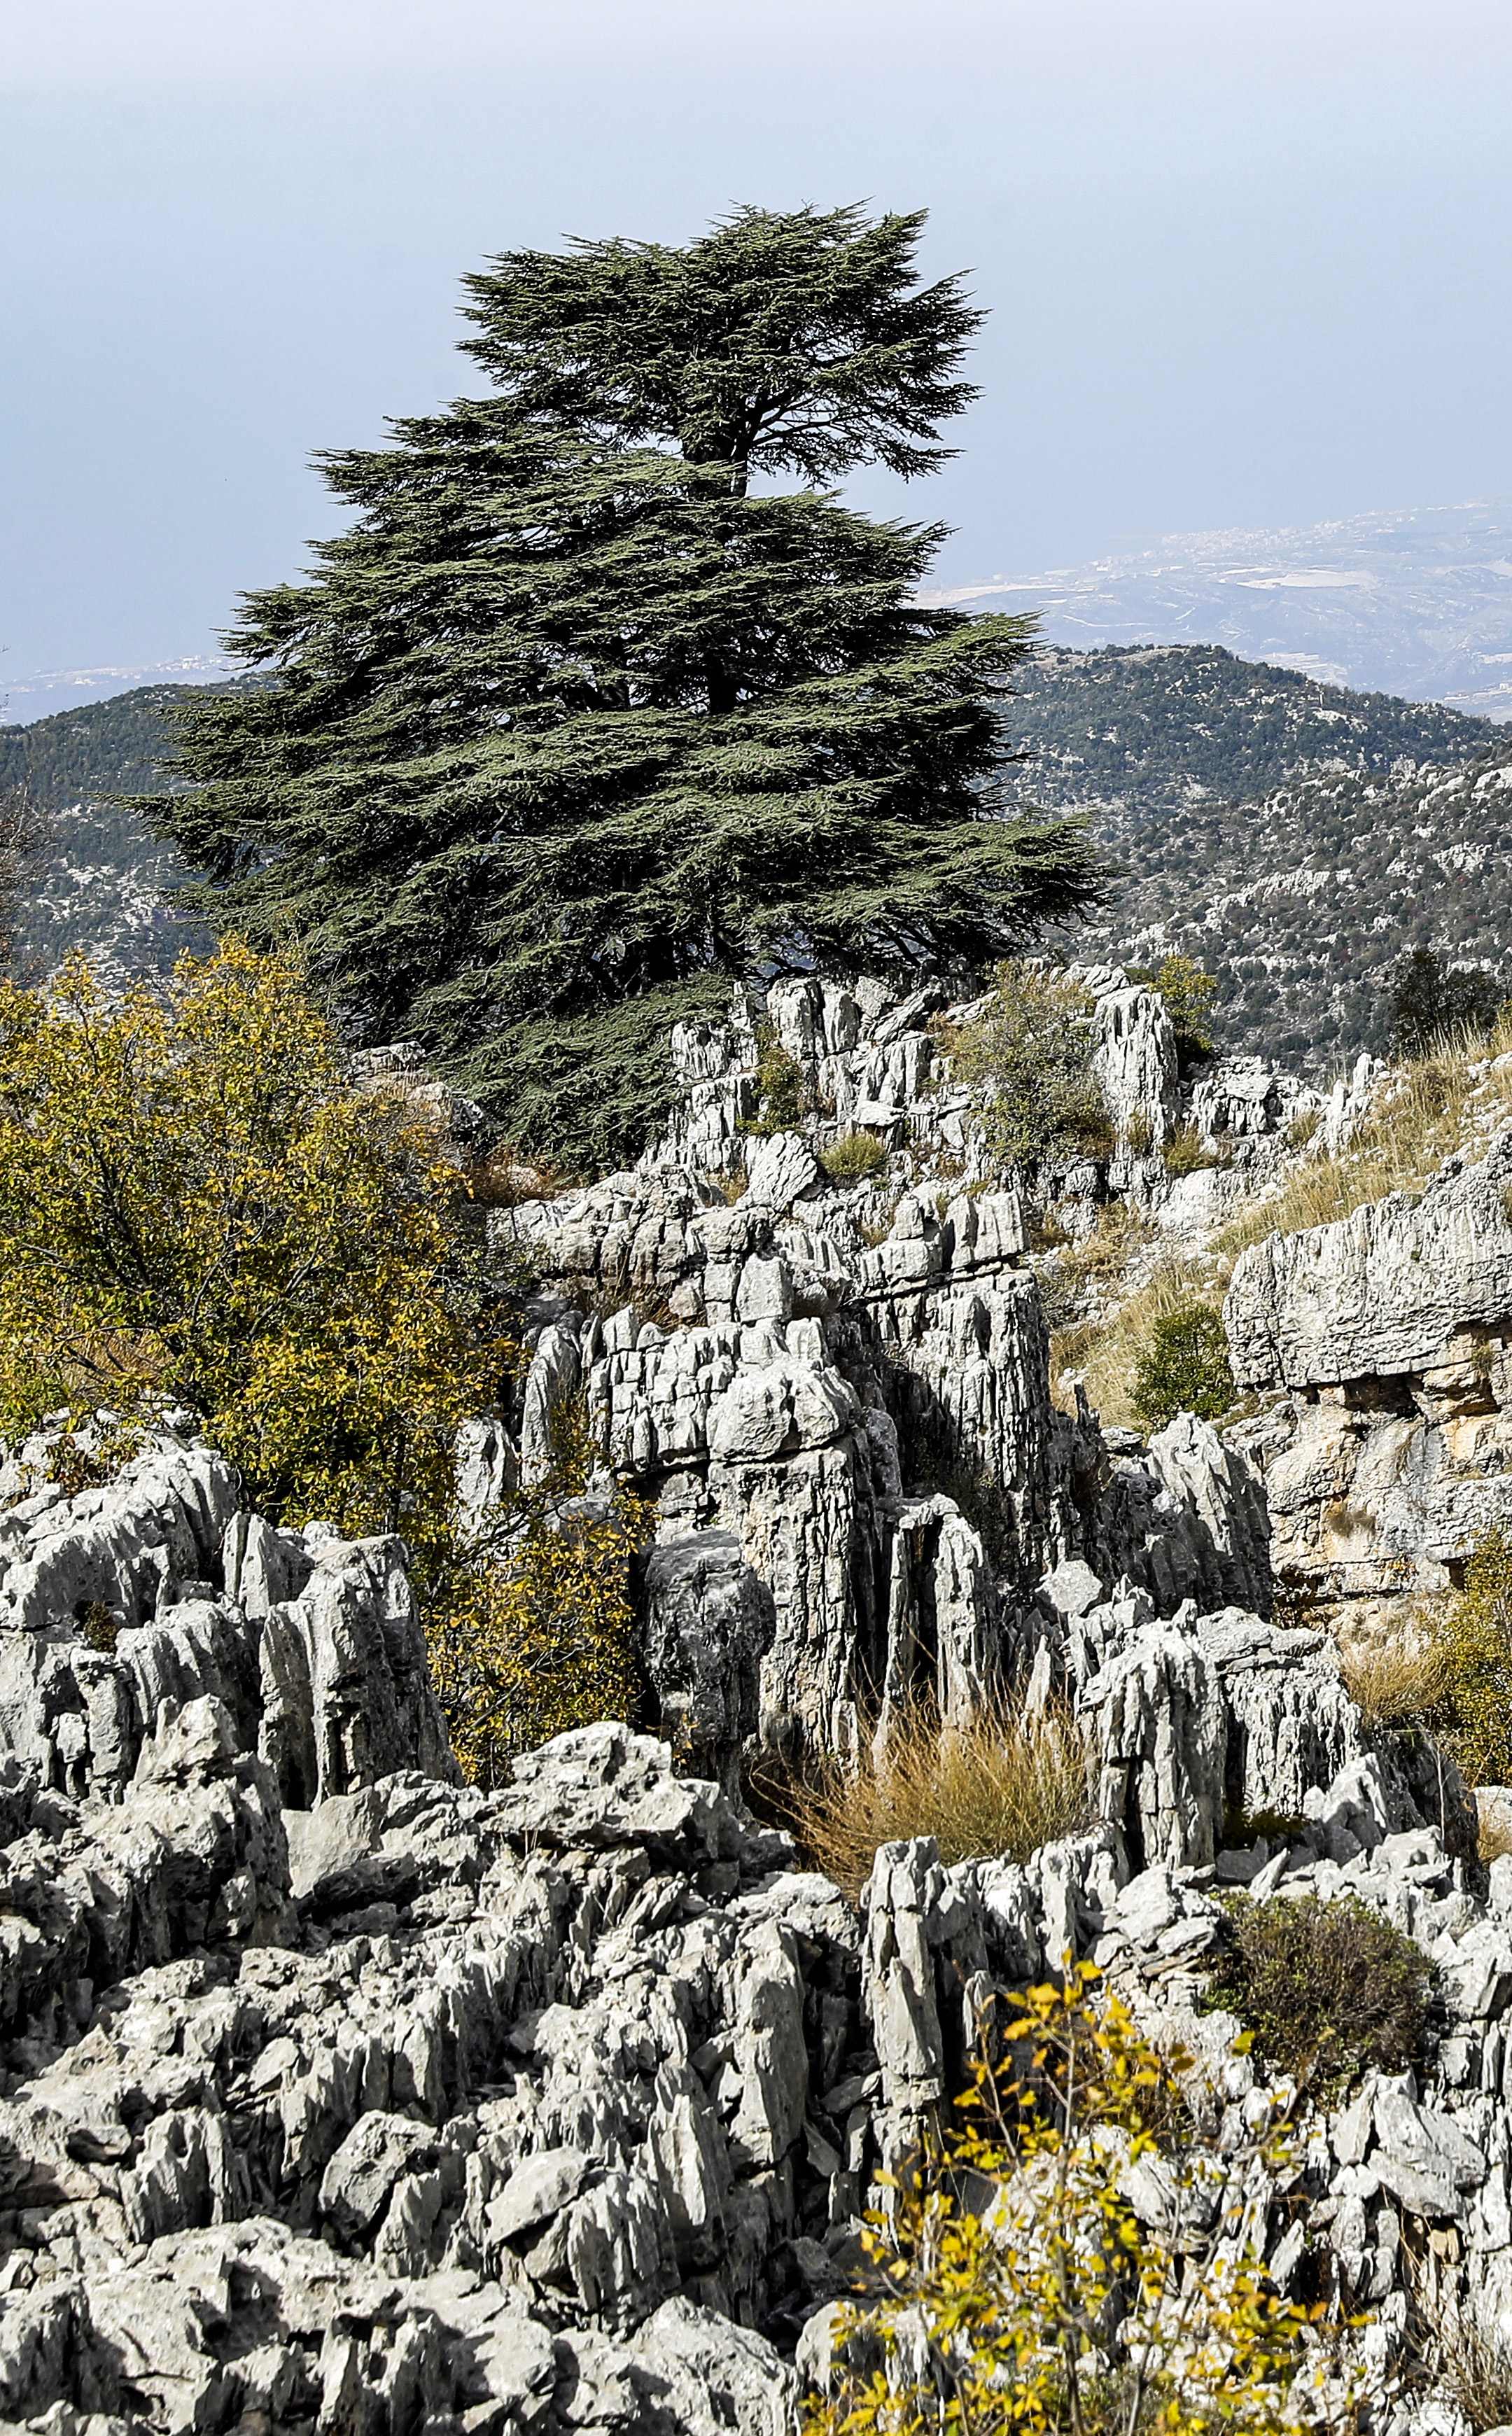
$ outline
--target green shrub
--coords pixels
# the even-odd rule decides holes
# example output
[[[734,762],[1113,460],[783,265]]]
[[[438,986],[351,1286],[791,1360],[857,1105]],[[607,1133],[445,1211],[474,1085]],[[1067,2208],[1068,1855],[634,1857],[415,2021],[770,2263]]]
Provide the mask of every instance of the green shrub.
[[[1134,1378],[1132,1404],[1142,1424],[1154,1431],[1164,1427],[1180,1412],[1190,1412],[1202,1419],[1215,1420],[1234,1404],[1236,1391],[1221,1316],[1207,1304],[1193,1300],[1156,1317]]]
[[[1183,1077],[1213,1058],[1215,1045],[1209,1018],[1218,988],[1217,981],[1185,954],[1168,954],[1153,976],[1153,984],[1164,1001],[1174,1029],[1179,1069]]]
[[[758,1113],[742,1130],[757,1137],[796,1128],[808,1111],[808,1098],[803,1068],[781,1042],[771,1021],[763,1019],[756,1030]]]
[[[1490,1031],[1505,1000],[1501,985],[1484,970],[1448,965],[1432,950],[1421,947],[1403,955],[1386,975],[1390,1026],[1390,1047],[1394,1056],[1418,1056],[1456,1035],[1482,1035]]]
[[[1092,1072],[1094,1000],[1077,983],[1012,959],[999,967],[994,1000],[985,1015],[970,1024],[944,1029],[936,1035],[955,1077],[982,1090],[984,1136],[998,1162],[1024,1167],[1105,1155],[1115,1146],[1115,1130]]]
[[[1137,1157],[1147,1156],[1154,1146],[1154,1127],[1148,1110],[1137,1107],[1130,1116],[1124,1129],[1124,1140],[1129,1151]]]
[[[1468,1563],[1463,1589],[1434,1637],[1434,1649],[1438,1666],[1438,1694],[1425,1722],[1473,1784],[1512,1784],[1512,1535],[1496,1529],[1481,1540]]]
[[[838,1183],[857,1182],[874,1176],[887,1168],[889,1156],[886,1146],[874,1133],[861,1129],[850,1131],[820,1155],[820,1162],[829,1179]]]
[[[1238,2015],[1266,2063],[1323,2096],[1336,2095],[1370,2067],[1399,2072],[1422,2052],[1430,1973],[1428,1961],[1409,1938],[1351,1895],[1326,1902],[1312,1896],[1257,1903],[1243,1895],[1229,1899],[1225,1949],[1208,1977],[1205,2003]]]

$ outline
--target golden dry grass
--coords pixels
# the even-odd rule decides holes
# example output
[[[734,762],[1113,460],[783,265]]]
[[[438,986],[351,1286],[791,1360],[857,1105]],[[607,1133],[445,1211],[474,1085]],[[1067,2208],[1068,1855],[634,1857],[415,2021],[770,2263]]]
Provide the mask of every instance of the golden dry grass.
[[[1093,1814],[1086,1746],[1069,1718],[1056,1713],[1031,1722],[988,1714],[964,1731],[943,1733],[932,1718],[921,1714],[902,1720],[882,1767],[851,1777],[833,1772],[816,1784],[793,1791],[783,1804],[791,1832],[814,1863],[855,1898],[869,1876],[878,1848],[887,1842],[932,1836],[946,1863],[982,1857],[1025,1858],[1038,1846],[1089,1824]]]
[[[1505,1816],[1489,1813],[1481,1818],[1478,1835],[1478,1854],[1482,1863],[1488,1867],[1496,1859],[1512,1856],[1512,1823]]]
[[[1413,2276],[1427,2340],[1425,2347],[1432,2371],[1447,2389],[1475,2431],[1493,2430],[1512,2424],[1512,2348],[1502,2327],[1490,2330],[1454,2306],[1424,2289],[1420,2273]]]
[[[1448,1669],[1444,1648],[1434,1640],[1402,1636],[1381,1644],[1358,1644],[1341,1652],[1341,1670],[1346,1686],[1369,1724],[1387,1729],[1403,1726],[1425,1717],[1438,1704],[1445,1691]]]
[[[1240,1214],[1218,1237],[1218,1246],[1230,1258],[1271,1234],[1288,1234],[1337,1221],[1393,1192],[1418,1192],[1445,1157],[1462,1141],[1472,1095],[1484,1090],[1497,1115],[1512,1107],[1512,1069],[1486,1073],[1475,1070],[1512,1050],[1512,1024],[1502,1018],[1489,1036],[1467,1033],[1446,1035],[1429,1052],[1394,1070],[1382,1086],[1370,1112],[1345,1151],[1311,1160],[1296,1170],[1278,1192]]]

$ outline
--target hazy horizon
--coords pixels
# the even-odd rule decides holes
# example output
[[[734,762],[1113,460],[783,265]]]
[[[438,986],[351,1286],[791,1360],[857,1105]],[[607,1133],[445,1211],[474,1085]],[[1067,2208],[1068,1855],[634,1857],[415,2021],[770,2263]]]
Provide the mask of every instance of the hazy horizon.
[[[1512,383],[1504,284],[1512,223],[1512,15],[1481,0],[1445,0],[1431,22],[1407,6],[1064,0],[1054,10],[978,0],[708,9],[685,0],[506,10],[479,0],[438,0],[421,15],[394,0],[266,0],[249,21],[177,0],[65,0],[12,27],[4,67],[7,360],[0,380],[0,689],[39,670],[147,667],[214,652],[240,589],[294,575],[335,519],[310,451],[379,438],[385,420],[480,384],[455,348],[460,279],[493,252],[577,231],[686,239],[737,200],[928,206],[927,270],[965,268],[991,316],[973,366],[984,395],[953,435],[963,452],[937,480],[908,489],[878,476],[850,486],[860,503],[953,524],[935,577],[944,588],[1069,567],[1175,535],[1290,526],[1508,494],[1504,398]]]

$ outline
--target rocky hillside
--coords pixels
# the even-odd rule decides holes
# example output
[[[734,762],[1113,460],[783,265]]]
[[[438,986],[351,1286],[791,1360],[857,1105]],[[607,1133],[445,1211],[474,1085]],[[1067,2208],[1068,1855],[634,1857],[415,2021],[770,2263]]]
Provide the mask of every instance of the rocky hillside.
[[[1149,966],[1173,949],[1191,955],[1220,981],[1215,1034],[1226,1049],[1280,1057],[1319,1075],[1386,1043],[1385,973],[1404,949],[1424,946],[1512,981],[1512,743],[1504,730],[1445,709],[1321,686],[1292,671],[1250,666],[1213,647],[1044,652],[1010,721],[1028,740],[1012,785],[1017,800],[1081,808],[1121,868],[1114,897],[1090,936],[1110,961]]]
[[[1175,947],[1195,956],[1219,977],[1218,1037],[1230,1050],[1277,1055],[1320,1075],[1384,1038],[1382,976],[1396,955],[1417,945],[1512,973],[1512,899],[1503,817],[1512,749],[1504,730],[1444,708],[1322,686],[1293,671],[1246,664],[1214,646],[1039,652],[1006,716],[1010,799],[1054,809],[1082,809],[1123,872],[1108,914],[1075,944],[1077,954],[1141,965]],[[102,794],[151,785],[176,688],[154,687],[0,734],[0,784],[25,778],[58,820],[56,844],[22,939],[33,969],[50,970],[69,948],[85,947],[117,971],[163,968],[196,931],[168,914],[161,896],[175,875],[168,852]]]
[[[942,1046],[974,1011],[807,981],[674,1038],[680,1095],[668,1137],[636,1171],[493,1210],[495,1246],[532,1274],[519,1399],[470,1431],[462,1481],[481,1513],[546,1463],[557,1417],[582,1411],[600,1477],[646,1500],[652,1542],[634,1578],[645,1709],[523,1754],[501,1790],[461,1786],[445,1749],[400,1543],[271,1528],[212,1448],[167,1425],[123,1464],[43,1436],[0,1473],[0,2422],[61,2436],[228,2429],[382,2436],[791,2436],[802,2384],[831,2381],[862,2210],[940,2118],[997,1994],[1092,1958],[1157,2037],[1184,2044],[1215,2154],[1246,2157],[1243,2220],[1277,2290],[1319,2307],[1307,2428],[1333,2427],[1351,2379],[1382,2436],[1477,2436],[1432,2323],[1494,2350],[1512,2314],[1512,1859],[1482,1857],[1475,1803],[1447,1753],[1359,1705],[1329,1631],[1276,1612],[1267,1483],[1284,1484],[1290,1560],[1381,1534],[1378,1592],[1405,1596],[1395,1532],[1442,1571],[1495,1516],[1512,1314],[1512,1135],[1495,1130],[1495,1073],[1481,1076],[1490,1148],[1446,1170],[1436,1192],[1277,1245],[1262,1212],[1366,1122],[1370,1076],[1324,1102],[1295,1077],[1239,1065],[1183,1091],[1171,1020],[1156,996],[1110,970],[1085,975],[1106,1140],[1032,1179],[1062,1242],[1086,1239],[1113,1207],[1183,1242],[1248,1208],[1259,1231],[1230,1287],[1230,1354],[1266,1425],[1228,1437],[1184,1413],[1148,1442],[1052,1403],[1041,1275],[1021,1183],[990,1169],[982,1103]],[[919,1704],[960,1729],[1008,1701],[1021,1718],[1069,1713],[1086,1756],[1086,1823],[1017,1856],[979,1850],[947,1865],[928,1837],[883,1843],[857,1905],[745,1805],[775,1769],[877,1767]],[[1240,1888],[1261,1913],[1306,1898],[1390,1924],[1432,1992],[1410,2052],[1300,2096],[1230,2013],[1199,2010]],[[802,1083],[803,1116],[765,1132],[761,1016]],[[1166,2222],[1171,2191],[1149,2161],[1119,2184],[1136,2219]],[[1290,2161],[1255,2150],[1253,2126],[1300,2107],[1303,2149]]]
[[[108,798],[160,785],[170,708],[186,691],[182,686],[155,685],[46,717],[25,726],[0,726],[0,789],[24,786],[49,819],[51,833],[16,937],[25,970],[45,975],[73,951],[87,952],[115,976],[166,970],[186,945],[200,943],[204,932],[173,914],[165,899],[181,876],[174,857],[135,815]]]

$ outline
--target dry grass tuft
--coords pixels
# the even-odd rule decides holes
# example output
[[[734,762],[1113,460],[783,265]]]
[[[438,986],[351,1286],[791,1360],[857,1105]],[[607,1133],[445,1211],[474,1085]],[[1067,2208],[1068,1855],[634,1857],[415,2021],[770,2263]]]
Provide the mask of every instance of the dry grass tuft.
[[[1502,1018],[1489,1036],[1467,1031],[1442,1037],[1430,1052],[1400,1066],[1388,1076],[1350,1145],[1344,1152],[1308,1161],[1289,1178],[1279,1192],[1238,1216],[1217,1240],[1232,1262],[1242,1250],[1272,1234],[1289,1234],[1339,1220],[1394,1192],[1416,1192],[1463,1137],[1473,1096],[1483,1091],[1499,1113],[1512,1105],[1512,1070],[1482,1072],[1486,1061],[1512,1052],[1512,1023]]]
[[[791,1830],[810,1859],[854,1898],[866,1883],[878,1847],[888,1842],[932,1836],[946,1863],[982,1857],[1026,1858],[1038,1846],[1088,1825],[1093,1816],[1086,1745],[1069,1716],[1053,1714],[1030,1722],[986,1714],[963,1731],[942,1732],[932,1717],[921,1714],[902,1720],[881,1769],[850,1777],[833,1773],[819,1784],[794,1791],[783,1805]]]
[[[1430,2373],[1457,2403],[1477,2435],[1512,2426],[1512,2350],[1501,2329],[1489,2330],[1453,2305],[1426,2296],[1420,2286],[1415,2297],[1424,2321],[1426,2361]]]
[[[1115,1288],[1138,1254],[1154,1241],[1155,1230],[1144,1215],[1127,1203],[1104,1204],[1088,1234],[1073,1242],[1060,1229],[1059,1241],[1047,1245],[1055,1255],[1041,1273],[1041,1289],[1047,1315],[1052,1330],[1067,1324],[1074,1325],[1088,1302]]]
[[[1488,1811],[1481,1815],[1477,1841],[1478,1857],[1486,1868],[1497,1859],[1512,1856],[1512,1819],[1504,1811]]]
[[[1426,1718],[1445,1696],[1447,1669],[1445,1650],[1437,1642],[1403,1636],[1380,1644],[1360,1644],[1341,1652],[1341,1669],[1346,1686],[1368,1724],[1384,1729],[1400,1728]]]

